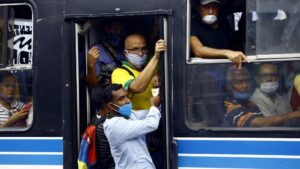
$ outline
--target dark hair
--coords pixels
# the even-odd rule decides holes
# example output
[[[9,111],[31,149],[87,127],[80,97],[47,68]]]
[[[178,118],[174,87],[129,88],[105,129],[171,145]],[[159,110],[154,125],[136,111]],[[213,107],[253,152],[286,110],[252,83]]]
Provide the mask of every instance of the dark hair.
[[[4,79],[7,77],[14,77],[16,79],[15,75],[14,75],[11,73],[7,71],[3,71],[5,72],[0,72],[0,83],[4,82]]]
[[[94,87],[91,92],[91,100],[92,108],[97,109],[102,109],[105,105],[103,98],[104,91],[102,87],[99,85],[98,85]]]
[[[116,91],[122,88],[122,85],[120,84],[112,84],[110,85],[109,85],[105,88],[104,93],[103,99],[104,99],[105,104],[106,104],[112,101],[113,100],[113,96],[112,92],[115,91]]]

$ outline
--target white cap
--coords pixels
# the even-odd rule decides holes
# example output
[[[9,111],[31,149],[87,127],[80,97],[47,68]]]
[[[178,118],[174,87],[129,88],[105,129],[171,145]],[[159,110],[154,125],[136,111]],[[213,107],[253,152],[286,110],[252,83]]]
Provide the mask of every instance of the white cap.
[[[222,3],[218,0],[201,0],[200,3],[200,4],[205,5],[213,2],[221,4]]]

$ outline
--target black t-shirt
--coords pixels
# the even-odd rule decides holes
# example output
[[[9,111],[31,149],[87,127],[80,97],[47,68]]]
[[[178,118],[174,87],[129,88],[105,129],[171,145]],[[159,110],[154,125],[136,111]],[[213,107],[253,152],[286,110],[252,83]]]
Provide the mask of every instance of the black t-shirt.
[[[226,22],[220,22],[219,20],[219,25],[217,29],[212,28],[208,25],[202,22],[199,18],[196,18],[192,20],[191,25],[191,36],[195,36],[199,38],[200,42],[205,46],[218,49],[230,49],[230,43],[231,33],[229,23],[225,21]]]

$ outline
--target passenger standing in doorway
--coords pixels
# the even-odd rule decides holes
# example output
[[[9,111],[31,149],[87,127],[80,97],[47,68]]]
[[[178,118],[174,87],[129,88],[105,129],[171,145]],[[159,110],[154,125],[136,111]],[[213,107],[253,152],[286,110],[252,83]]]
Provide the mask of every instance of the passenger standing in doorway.
[[[98,169],[114,169],[115,165],[112,155],[110,151],[110,147],[107,138],[104,133],[103,125],[106,119],[107,114],[109,111],[103,99],[104,90],[101,85],[96,85],[98,86],[94,87],[91,93],[91,101],[92,105],[96,111],[96,113],[94,117],[93,118],[92,123],[96,125],[96,149],[97,163],[95,167],[93,168]]]
[[[92,87],[96,86],[98,84],[105,86],[111,83],[111,74],[117,67],[121,66],[121,62],[125,60],[123,43],[125,35],[125,25],[121,21],[115,20],[110,21],[103,22],[104,28],[103,40],[99,43],[92,46],[88,52],[88,66],[87,81],[89,86]]]
[[[242,61],[244,60],[248,61],[247,57],[241,52],[237,51],[229,50],[231,45],[231,32],[229,24],[227,19],[221,20],[219,16],[221,4],[221,0],[198,0],[198,9],[199,17],[198,17],[191,21],[191,34],[190,41],[191,49],[195,57],[206,58],[216,58],[214,59],[223,58],[227,58],[234,62],[235,66],[240,69],[242,65]]]
[[[158,96],[150,99],[151,106],[149,110],[132,111],[132,104],[125,89],[119,84],[113,84],[108,86],[105,90],[104,95],[104,100],[109,110],[107,118],[103,125],[105,134],[109,142],[112,154],[116,165],[115,169],[155,169],[155,167],[148,151],[144,135],[155,130],[158,128],[159,122],[161,116],[160,112],[157,107],[160,103],[160,99]]]
[[[125,44],[125,50],[124,50],[127,61],[124,61],[121,68],[115,69],[112,74],[112,84],[122,84],[125,90],[130,94],[131,100],[133,104],[133,110],[144,110],[150,108],[150,99],[152,96],[151,89],[154,87],[151,81],[157,72],[160,55],[160,53],[166,50],[165,41],[161,39],[156,42],[155,49],[155,53],[146,66],[145,65],[147,58],[148,49],[145,38],[139,34],[131,34],[125,38]]]

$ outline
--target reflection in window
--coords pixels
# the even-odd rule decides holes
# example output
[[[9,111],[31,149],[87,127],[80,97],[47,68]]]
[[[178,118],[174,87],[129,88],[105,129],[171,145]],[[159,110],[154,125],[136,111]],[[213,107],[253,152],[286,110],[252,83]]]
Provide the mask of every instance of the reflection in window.
[[[299,46],[300,34],[300,1],[296,0],[279,1],[277,0],[270,0],[266,1],[247,1],[247,53],[250,54],[268,54],[296,53],[300,52]]]

